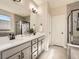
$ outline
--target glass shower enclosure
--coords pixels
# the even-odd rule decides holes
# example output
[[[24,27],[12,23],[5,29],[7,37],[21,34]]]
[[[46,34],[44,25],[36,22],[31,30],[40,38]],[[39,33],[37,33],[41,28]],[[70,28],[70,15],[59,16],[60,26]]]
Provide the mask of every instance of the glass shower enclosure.
[[[67,40],[68,38],[67,42],[70,43],[79,45],[79,9],[74,9],[76,10],[72,10],[68,16],[67,23],[67,28],[68,26],[67,31]]]

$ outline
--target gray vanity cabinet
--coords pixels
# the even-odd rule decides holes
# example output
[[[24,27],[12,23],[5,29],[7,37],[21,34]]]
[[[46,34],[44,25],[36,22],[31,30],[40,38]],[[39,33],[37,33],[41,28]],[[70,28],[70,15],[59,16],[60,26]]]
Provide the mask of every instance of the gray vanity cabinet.
[[[21,59],[21,52],[18,53],[8,58],[5,59]]]
[[[31,47],[27,47],[29,48],[25,48],[24,50],[22,50],[21,54],[22,52],[22,59],[31,59]]]
[[[23,43],[14,47],[7,49],[3,51],[1,51],[0,55],[0,59],[37,59],[40,54],[44,49],[44,47],[45,43],[44,45],[45,40],[44,42],[45,36],[40,36],[42,37],[36,38],[28,42]]]

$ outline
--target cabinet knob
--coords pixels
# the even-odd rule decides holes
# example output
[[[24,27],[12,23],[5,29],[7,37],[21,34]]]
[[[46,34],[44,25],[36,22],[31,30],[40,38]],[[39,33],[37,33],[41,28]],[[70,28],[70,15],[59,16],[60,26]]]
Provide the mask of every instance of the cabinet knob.
[[[35,45],[34,48],[36,48]]]

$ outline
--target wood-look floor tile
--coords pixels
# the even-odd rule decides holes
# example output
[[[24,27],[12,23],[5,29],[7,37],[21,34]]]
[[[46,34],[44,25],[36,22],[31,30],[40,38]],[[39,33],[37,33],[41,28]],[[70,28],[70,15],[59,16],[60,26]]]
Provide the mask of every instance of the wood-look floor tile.
[[[55,46],[51,46],[48,51],[46,51],[43,53],[42,53],[38,59],[67,59],[67,53],[65,48]]]

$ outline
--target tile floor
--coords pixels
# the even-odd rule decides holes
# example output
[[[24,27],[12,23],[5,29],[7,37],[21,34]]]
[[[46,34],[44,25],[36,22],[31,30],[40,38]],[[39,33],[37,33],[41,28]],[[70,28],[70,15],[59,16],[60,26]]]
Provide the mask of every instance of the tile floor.
[[[50,46],[49,50],[42,53],[38,59],[67,59],[67,53],[65,48],[56,46]]]

